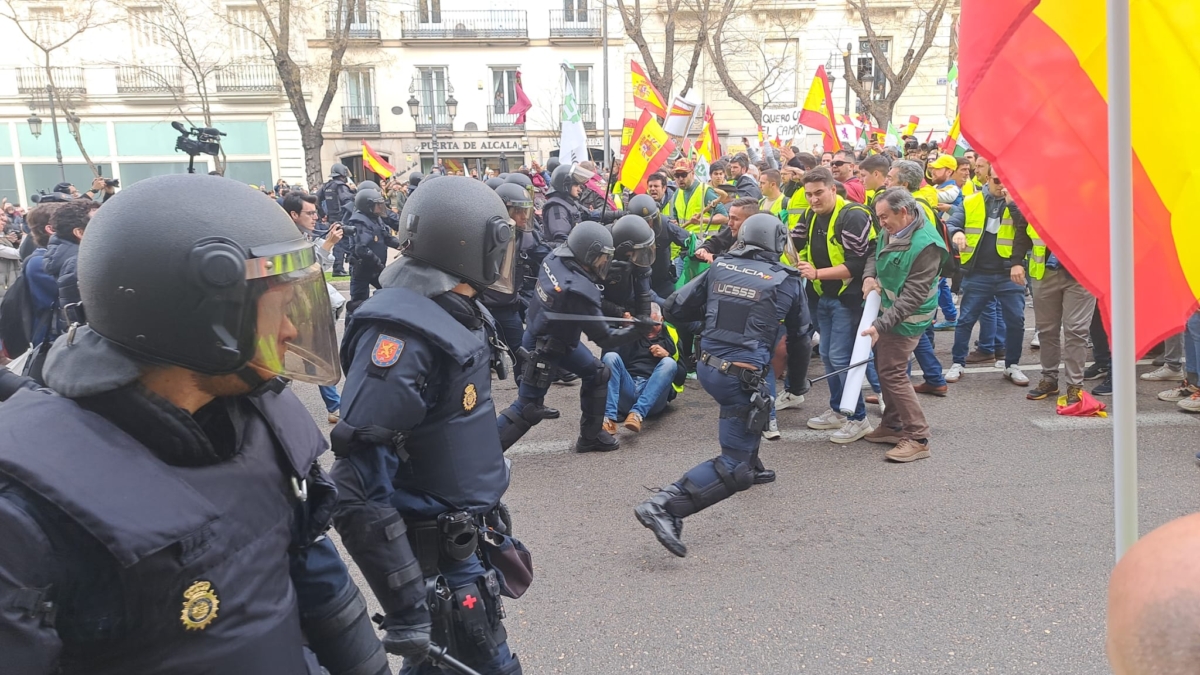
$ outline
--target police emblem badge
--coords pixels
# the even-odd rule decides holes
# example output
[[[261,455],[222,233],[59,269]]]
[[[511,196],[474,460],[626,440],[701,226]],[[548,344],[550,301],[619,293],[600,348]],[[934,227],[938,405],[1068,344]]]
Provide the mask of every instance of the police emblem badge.
[[[183,593],[184,601],[181,616],[181,620],[186,630],[203,630],[216,618],[219,606],[219,599],[210,582],[206,581],[196,581]]]
[[[380,334],[376,341],[372,355],[372,363],[379,367],[389,367],[395,364],[404,349],[405,343],[403,340],[389,336],[384,334]]]
[[[463,407],[465,411],[470,412],[477,405],[477,391],[475,386],[473,383],[467,385],[463,394]]]

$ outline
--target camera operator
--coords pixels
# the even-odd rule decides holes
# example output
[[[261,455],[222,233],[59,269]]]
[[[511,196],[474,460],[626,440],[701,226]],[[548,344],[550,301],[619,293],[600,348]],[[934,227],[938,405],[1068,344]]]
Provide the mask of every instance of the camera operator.
[[[102,203],[113,196],[119,186],[119,179],[107,179],[102,176],[98,176],[93,179],[91,187],[82,197],[90,199],[98,203]]]

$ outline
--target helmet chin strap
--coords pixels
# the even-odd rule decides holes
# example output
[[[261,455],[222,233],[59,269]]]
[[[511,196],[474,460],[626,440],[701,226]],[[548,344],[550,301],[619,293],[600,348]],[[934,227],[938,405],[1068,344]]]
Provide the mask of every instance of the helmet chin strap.
[[[281,377],[276,376],[264,377],[258,368],[249,363],[234,373],[237,377],[250,387],[250,391],[247,395],[256,395],[268,392],[279,393],[286,385],[286,381]]]

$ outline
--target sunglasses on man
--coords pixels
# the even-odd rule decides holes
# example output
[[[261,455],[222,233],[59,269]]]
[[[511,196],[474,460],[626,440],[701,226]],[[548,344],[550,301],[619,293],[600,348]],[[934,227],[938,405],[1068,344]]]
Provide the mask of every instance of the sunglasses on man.
[[[839,168],[848,164],[851,164],[851,162],[842,160],[836,160],[831,163],[831,167],[837,167]]]

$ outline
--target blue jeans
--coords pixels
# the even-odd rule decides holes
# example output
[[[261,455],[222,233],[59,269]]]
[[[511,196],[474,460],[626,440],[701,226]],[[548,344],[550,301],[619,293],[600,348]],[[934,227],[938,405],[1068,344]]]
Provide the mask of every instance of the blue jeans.
[[[1006,335],[1006,325],[999,301],[994,300],[988,303],[979,321],[979,338],[975,345],[980,351],[991,353],[1001,350],[1004,346],[1003,338],[996,337]]]
[[[835,297],[822,297],[817,302],[817,323],[821,338],[819,349],[826,373],[845,368],[850,365],[857,325],[855,312]],[[835,411],[839,411],[846,377],[846,372],[825,379],[830,389],[829,407]],[[866,415],[865,402],[860,390],[855,413],[849,419],[856,421],[864,419]]]
[[[1187,321],[1184,335],[1185,357],[1185,372],[1194,375],[1200,375],[1200,311],[1196,311]],[[1195,384],[1195,377],[1188,381]]]
[[[991,302],[999,301],[1006,330],[1005,335],[1006,367],[1019,363],[1023,345],[1024,331],[1025,288],[1012,282],[1007,273],[976,273],[965,276],[962,283],[962,300],[952,353],[953,362],[965,366],[972,330]],[[981,344],[981,349],[985,349],[986,345]]]
[[[939,294],[938,303],[944,320],[950,322],[956,321],[958,316],[958,311],[954,304],[953,296],[949,280],[942,277],[939,281],[938,290]]]
[[[665,408],[677,365],[673,358],[667,357],[661,359],[650,377],[634,377],[629,374],[620,356],[615,351],[603,354],[602,361],[611,368],[606,402],[605,417],[615,421],[619,419],[618,415],[627,412],[637,413],[644,419],[659,413]]]
[[[914,358],[920,366],[923,372],[923,377],[926,383],[936,387],[945,386],[947,383],[944,377],[942,367],[934,352],[934,332],[931,325],[922,335],[914,351]],[[911,374],[911,361],[908,369]]]
[[[319,385],[318,387],[322,399],[326,406],[327,412],[332,413],[339,410],[340,406],[340,397],[336,385]]]

